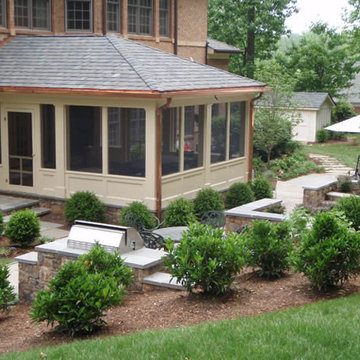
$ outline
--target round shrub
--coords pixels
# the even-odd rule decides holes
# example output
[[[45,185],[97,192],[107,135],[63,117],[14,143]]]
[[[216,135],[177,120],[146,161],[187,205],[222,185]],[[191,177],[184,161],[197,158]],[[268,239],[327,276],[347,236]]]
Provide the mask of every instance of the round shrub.
[[[195,215],[200,219],[203,214],[209,211],[224,211],[224,203],[221,196],[220,192],[210,188],[206,188],[199,191],[194,201],[194,207]]]
[[[252,182],[251,187],[254,194],[255,200],[259,200],[265,198],[273,198],[273,191],[270,183],[267,179],[260,177],[258,177]]]
[[[96,244],[88,254],[73,262],[69,262],[62,266],[54,278],[50,281],[48,290],[39,291],[34,299],[31,311],[31,318],[38,323],[45,321],[52,326],[57,323],[56,328],[60,331],[70,335],[85,334],[93,332],[106,324],[104,311],[110,307],[121,303],[126,286],[130,283],[131,275],[131,270],[124,265],[123,261],[118,254],[113,255],[106,252],[101,246]]]
[[[28,209],[19,211],[12,215],[6,228],[5,234],[10,240],[12,244],[17,244],[23,247],[31,245],[36,239],[40,237],[40,222],[38,217],[36,213]]]
[[[169,204],[168,208],[165,213],[164,222],[166,226],[186,226],[196,221],[196,217],[194,213],[194,206],[192,201],[182,198],[180,198],[173,201]]]
[[[9,275],[9,271],[6,265],[0,265],[0,313],[3,312],[8,312],[10,309],[10,307],[14,302],[16,298],[15,294],[13,292],[13,288],[8,280]]]
[[[245,230],[241,235],[242,240],[241,245],[245,260],[245,264],[254,268],[259,268],[258,272],[259,276],[267,278],[281,277],[287,269],[289,271],[291,259],[291,253],[293,249],[293,243],[291,238],[289,225],[285,223],[274,224],[268,221],[260,221],[254,220],[252,228],[248,227]]]
[[[329,138],[329,134],[327,130],[321,129],[316,132],[316,139],[318,143],[324,143],[328,142]]]
[[[295,259],[296,268],[298,272],[303,272],[308,278],[314,287],[321,291],[326,290],[340,283],[359,273],[360,269],[360,234],[351,229],[349,224],[335,214],[330,212],[325,212],[316,214],[312,228],[304,237],[298,248]]]
[[[98,222],[104,222],[106,217],[105,205],[98,199],[94,193],[87,191],[80,191],[73,194],[70,199],[67,199],[65,205],[65,217],[68,223],[73,224],[76,220],[80,220]]]
[[[339,191],[347,193],[351,192],[352,188],[352,180],[350,176],[338,176],[337,181],[337,187],[341,190]]]
[[[141,202],[136,201],[131,203],[127,206],[122,209],[120,220],[120,224],[126,226],[130,226],[134,225],[132,224],[127,223],[126,218],[127,214],[133,214],[138,218],[141,223],[141,227],[144,229],[153,229],[156,224],[155,223],[155,218],[147,206]],[[140,228],[138,228],[138,230],[143,230]]]
[[[345,216],[351,223],[355,230],[360,230],[360,197],[354,196],[348,196],[350,197],[345,197],[340,199],[336,202],[335,209],[335,210],[343,212]]]
[[[225,200],[226,208],[228,209],[243,205],[247,203],[249,203],[255,200],[254,194],[249,184],[243,183],[235,183],[230,186],[230,187],[226,195],[226,202]]]
[[[223,238],[223,231],[219,229],[214,229],[210,226],[195,223],[189,226],[189,230],[184,234],[179,245],[175,246],[171,241],[166,242],[169,253],[164,260],[172,276],[185,287],[188,292],[192,292],[197,287],[207,294],[219,295],[229,291],[236,275],[242,267],[244,262],[241,256],[241,250],[239,244],[239,234],[231,233],[225,238]]]

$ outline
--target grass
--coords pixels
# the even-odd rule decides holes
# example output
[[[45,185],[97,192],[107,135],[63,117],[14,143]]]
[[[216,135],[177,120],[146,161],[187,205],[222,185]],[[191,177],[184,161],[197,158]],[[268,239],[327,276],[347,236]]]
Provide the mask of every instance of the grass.
[[[14,262],[14,259],[12,258],[0,258],[0,265],[4,265],[9,264]]]
[[[229,321],[210,323],[184,328],[146,332],[125,336],[87,341],[78,341],[55,347],[36,349],[23,353],[14,353],[5,355],[0,359],[19,359],[23,360],[40,358],[40,352],[47,354],[47,359],[85,359],[89,360],[96,359],[183,359],[263,359],[358,359],[360,351],[359,335],[360,331],[360,295],[355,295],[350,297],[321,302],[303,307]]]

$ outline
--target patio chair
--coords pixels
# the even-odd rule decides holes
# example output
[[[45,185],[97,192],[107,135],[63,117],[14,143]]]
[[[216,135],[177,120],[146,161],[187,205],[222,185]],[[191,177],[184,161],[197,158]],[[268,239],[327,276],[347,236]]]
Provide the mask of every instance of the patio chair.
[[[164,238],[160,235],[150,231],[140,231],[140,235],[142,238],[144,242],[144,246],[147,248],[154,249],[161,249],[166,250],[165,242]]]
[[[201,218],[200,223],[203,224],[212,226],[214,228],[224,228],[226,222],[225,215],[222,211],[218,211],[212,210],[214,211],[209,211],[204,213]]]
[[[154,228],[150,229],[145,228],[143,221],[137,214],[133,213],[128,213],[125,217],[125,226],[132,227],[138,230],[139,231],[149,231],[154,230],[159,228],[162,224],[158,218],[154,215],[153,216],[155,220],[156,224],[156,226]]]

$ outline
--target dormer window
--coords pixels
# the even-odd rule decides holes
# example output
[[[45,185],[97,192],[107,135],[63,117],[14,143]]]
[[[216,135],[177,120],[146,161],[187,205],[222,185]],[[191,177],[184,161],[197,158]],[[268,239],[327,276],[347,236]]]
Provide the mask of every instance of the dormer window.
[[[107,0],[107,30],[111,32],[121,32],[121,0]]]
[[[50,0],[15,0],[14,2],[15,22],[15,26],[19,28],[26,28],[40,30],[50,30],[51,18],[50,10],[51,8]],[[5,1],[4,1],[0,0],[0,4],[2,2],[2,8],[4,8]]]
[[[66,23],[67,31],[80,32],[92,32],[92,0],[66,0]]]
[[[6,27],[6,0],[0,0],[0,27]]]
[[[160,5],[159,24],[159,28],[160,36],[165,37],[169,37],[170,35],[170,0],[160,0]]]
[[[145,35],[153,35],[153,0],[128,0],[128,32],[132,34]]]

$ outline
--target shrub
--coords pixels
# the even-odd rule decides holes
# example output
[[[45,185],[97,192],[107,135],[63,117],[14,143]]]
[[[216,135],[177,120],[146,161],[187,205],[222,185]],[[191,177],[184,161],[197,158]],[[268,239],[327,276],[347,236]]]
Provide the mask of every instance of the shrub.
[[[190,292],[197,288],[201,289],[204,293],[216,295],[222,294],[230,290],[231,285],[243,265],[243,260],[241,256],[241,250],[238,241],[240,236],[231,232],[226,238],[223,238],[223,231],[219,229],[214,229],[210,226],[195,223],[190,225],[189,229],[183,236],[179,245],[175,246],[170,240],[167,244],[169,252],[168,256],[164,260],[173,278],[175,278]]]
[[[245,260],[246,265],[256,268],[261,268],[258,272],[259,276],[267,278],[281,277],[290,267],[291,253],[293,249],[293,243],[290,234],[290,227],[286,222],[277,224],[274,224],[268,221],[260,221],[254,220],[252,228],[248,227],[245,230],[241,235],[242,240],[241,245]]]
[[[200,219],[203,214],[209,211],[224,211],[224,203],[221,196],[220,192],[210,188],[206,188],[199,191],[194,201],[194,207],[195,215]]]
[[[345,192],[346,193],[351,192],[352,188],[352,181],[350,176],[338,176],[337,181],[337,185],[341,192]]]
[[[230,187],[226,195],[226,199],[225,204],[228,209],[243,205],[244,204],[249,203],[255,200],[255,198],[252,190],[250,185],[249,184],[241,183],[235,183],[230,186]]]
[[[321,291],[325,290],[340,283],[359,273],[360,269],[359,261],[360,259],[360,235],[351,229],[349,224],[335,214],[330,212],[325,212],[316,214],[312,229],[303,237],[303,241],[300,244],[295,258],[295,262],[297,271],[302,272],[306,275],[314,287]]]
[[[273,196],[273,191],[269,181],[266,179],[261,177],[258,177],[252,182],[251,187],[256,201],[264,198],[272,198]]]
[[[186,226],[196,221],[196,217],[194,213],[194,207],[193,203],[189,200],[184,199],[180,198],[175,200],[170,203],[168,208],[165,213],[164,222],[166,226]]]
[[[69,262],[62,266],[54,278],[50,281],[48,290],[39,291],[34,299],[31,311],[32,320],[38,323],[45,321],[52,326],[57,322],[57,329],[72,336],[79,334],[90,333],[105,325],[104,312],[108,307],[121,304],[125,288],[129,283],[129,275],[132,271],[126,268],[118,254],[108,254],[98,243],[88,254],[73,262]]]
[[[324,143],[328,142],[329,138],[329,134],[327,130],[323,129],[316,131],[316,141],[319,143]]]
[[[3,215],[1,211],[0,212],[0,237],[1,235],[2,234],[4,230]]]
[[[10,307],[14,302],[16,298],[15,294],[13,292],[13,287],[11,286],[9,281],[7,280],[9,276],[9,272],[7,266],[5,265],[0,265],[0,313],[3,312],[8,312],[10,309]]]
[[[39,219],[36,213],[28,209],[19,211],[12,215],[6,228],[5,235],[10,239],[11,243],[19,244],[19,246],[24,247],[28,246],[33,243],[36,239],[40,237],[40,224]]]
[[[133,224],[128,224],[126,220],[127,213],[128,214],[133,214],[139,218],[143,228],[148,229],[153,229],[155,225],[155,219],[153,215],[147,206],[141,202],[136,201],[131,203],[127,206],[122,209],[120,220],[120,224],[126,226],[130,226]],[[138,230],[142,230],[139,227]]]
[[[294,240],[301,240],[304,235],[310,230],[309,228],[313,220],[309,210],[305,208],[301,207],[298,207],[293,210],[289,215],[287,220],[290,226],[290,228],[291,234]]]
[[[104,222],[106,217],[105,206],[96,196],[94,193],[87,191],[80,191],[73,194],[70,199],[67,199],[65,205],[65,217],[68,223],[73,224],[76,220],[80,220],[98,222]]]
[[[348,197],[342,198],[337,201],[335,206],[335,210],[342,212],[343,212],[348,221],[352,223],[351,224],[354,228],[356,231],[360,230],[360,198],[356,196],[350,196]]]

